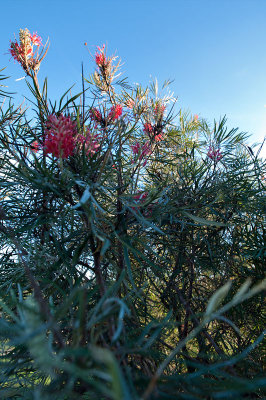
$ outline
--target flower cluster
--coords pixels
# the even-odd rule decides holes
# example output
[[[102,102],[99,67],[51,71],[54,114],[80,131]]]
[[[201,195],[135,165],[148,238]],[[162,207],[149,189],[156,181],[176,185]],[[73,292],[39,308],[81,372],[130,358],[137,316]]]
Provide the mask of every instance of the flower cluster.
[[[42,147],[37,141],[36,141],[31,144],[31,150],[36,153],[41,148],[43,148],[45,154],[51,154],[55,157],[64,159],[73,155],[75,148],[80,151],[84,147],[87,156],[92,157],[95,153],[99,151],[101,144],[101,136],[98,134],[92,134],[88,128],[85,135],[77,135],[76,123],[72,121],[70,117],[67,117],[61,114],[57,116],[53,114],[47,118],[45,130],[45,139]]]
[[[159,142],[163,140],[163,133],[156,129],[155,128],[154,136],[154,140],[157,142]]]
[[[19,42],[16,40],[11,42],[9,51],[11,55],[22,67],[27,74],[27,75],[31,75],[31,70],[38,70],[40,63],[45,56],[48,49],[47,48],[44,54],[41,59],[38,51],[40,46],[42,46],[42,40],[40,36],[38,36],[36,32],[31,35],[27,28],[24,29],[20,29],[19,34]],[[34,46],[38,47],[34,50]]]
[[[47,120],[45,133],[46,137],[44,143],[44,150],[46,154],[50,153],[56,157],[59,158],[59,157],[66,158],[73,155],[75,144],[76,126],[70,117],[66,117],[61,114],[58,116],[54,115],[50,115]]]
[[[122,114],[122,106],[120,105],[116,105],[112,107],[111,107],[110,111],[106,119],[98,109],[94,107],[90,109],[89,114],[90,117],[92,121],[93,121],[97,124],[101,124],[102,126],[106,126],[111,123],[118,119]]]
[[[120,61],[114,63],[117,58],[116,56],[107,57],[106,52],[105,45],[101,46],[103,47],[98,46],[95,55],[95,62],[98,68],[94,71],[93,78],[95,85],[103,92],[109,92],[111,86],[114,79],[120,75],[118,72],[120,65]]]
[[[219,149],[215,149],[214,147],[210,146],[208,151],[207,156],[212,160],[216,162],[220,161],[221,160],[223,156]]]
[[[150,122],[146,122],[143,129],[145,134],[148,135],[151,140],[155,140],[157,142],[163,140],[163,135],[162,128],[161,124],[157,124],[153,126]]]
[[[100,144],[101,139],[100,135],[96,134],[92,134],[89,129],[88,129],[86,133],[86,136],[80,135],[78,136],[77,141],[82,146],[84,146],[85,150],[87,156],[92,157],[95,153],[99,151],[101,145]]]
[[[148,193],[146,192],[139,192],[133,196],[133,199],[136,201],[144,202],[148,196]]]
[[[108,120],[109,120],[113,122],[117,119],[122,115],[122,107],[121,105],[117,105],[112,107],[111,108],[111,109],[108,116]]]
[[[140,161],[144,160],[143,166],[145,166],[147,163],[147,158],[152,152],[151,146],[149,142],[145,142],[142,146],[139,142],[136,142],[135,144],[131,146],[133,153],[136,159]]]
[[[34,141],[33,143],[32,141],[31,147],[31,151],[35,153],[37,153],[40,148],[40,145],[38,141]]]
[[[163,118],[164,114],[166,108],[164,104],[158,101],[157,101],[154,107],[154,116],[156,120],[160,120],[160,122]]]
[[[153,125],[152,127],[151,123],[147,122],[144,124],[144,129],[143,129],[146,135],[147,133],[148,137],[150,135],[153,133]]]
[[[92,121],[94,121],[96,123],[101,123],[103,122],[103,118],[101,113],[98,109],[94,107],[95,108],[91,108],[89,112],[89,115]]]
[[[34,32],[31,36],[31,38],[32,44],[38,47],[42,45],[42,38],[36,34],[38,33],[36,32]]]
[[[105,67],[107,63],[107,59],[105,53],[104,54],[105,45],[103,45],[102,48],[98,46],[98,52],[96,52],[95,57],[95,61],[97,65],[99,68],[103,68]]]
[[[198,122],[199,116],[198,118],[198,114],[195,114],[193,118],[194,123],[195,122]]]

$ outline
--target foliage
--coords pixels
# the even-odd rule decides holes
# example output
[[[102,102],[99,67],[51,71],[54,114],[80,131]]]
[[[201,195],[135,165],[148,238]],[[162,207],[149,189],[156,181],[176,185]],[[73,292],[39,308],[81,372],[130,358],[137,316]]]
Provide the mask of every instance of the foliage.
[[[82,91],[71,97],[68,90],[55,105],[49,101],[46,79],[41,90],[37,77],[40,59],[33,51],[33,45],[41,47],[41,39],[21,29],[19,43],[13,44],[11,53],[28,75],[27,85],[35,101],[36,118],[29,120],[26,111],[11,104],[1,108],[0,125],[1,238],[2,244],[0,277],[1,399],[109,399],[113,400],[263,398],[265,385],[261,348],[263,338],[262,297],[265,256],[265,163],[245,145],[246,135],[236,129],[227,130],[225,117],[211,127],[203,120],[176,109],[175,100],[168,90],[168,81],[164,85],[160,96],[157,81],[148,88],[131,85],[119,75],[120,62],[114,57],[108,57],[104,46],[98,48],[95,57],[96,69],[88,79],[82,75]]]

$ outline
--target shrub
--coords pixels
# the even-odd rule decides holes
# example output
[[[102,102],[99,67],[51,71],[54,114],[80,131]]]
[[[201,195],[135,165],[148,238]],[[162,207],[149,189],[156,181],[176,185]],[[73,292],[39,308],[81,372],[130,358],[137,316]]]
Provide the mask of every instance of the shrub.
[[[1,398],[46,399],[175,399],[262,398],[265,381],[262,375],[261,343],[263,339],[262,301],[263,271],[265,260],[265,163],[246,144],[246,135],[236,129],[227,130],[225,117],[211,128],[203,119],[176,110],[175,99],[167,92],[168,82],[164,84],[160,95],[157,82],[146,88],[130,85],[119,73],[120,62],[114,56],[109,57],[104,46],[98,47],[95,57],[95,72],[87,79],[83,75],[83,90],[71,98],[68,90],[55,105],[49,101],[46,79],[41,90],[37,76],[39,66],[47,52],[48,45],[41,51],[41,38],[25,29],[20,31],[19,41],[11,42],[10,53],[28,75],[27,84],[35,100],[36,119],[29,120],[25,111],[11,104],[1,108],[0,127],[1,159],[1,219],[0,230],[2,243],[0,276],[1,300],[0,334],[1,338]]]

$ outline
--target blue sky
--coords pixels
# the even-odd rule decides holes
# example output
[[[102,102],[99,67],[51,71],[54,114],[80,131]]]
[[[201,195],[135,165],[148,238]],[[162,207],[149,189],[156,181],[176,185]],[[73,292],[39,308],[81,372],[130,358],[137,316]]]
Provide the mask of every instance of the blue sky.
[[[93,69],[93,61],[83,42],[87,42],[89,49],[93,55],[98,44],[107,43],[110,54],[116,52],[124,63],[123,69],[130,82],[138,82],[144,85],[156,77],[161,84],[167,78],[174,79],[172,89],[177,97],[179,106],[212,121],[226,114],[229,127],[237,127],[252,134],[251,142],[262,141],[266,133],[266,0],[103,0],[99,1],[81,0],[47,0],[42,2],[29,0],[1,0],[1,21],[0,30],[1,36],[0,68],[6,67],[6,73],[11,76],[8,83],[11,90],[19,93],[18,99],[22,100],[22,95],[28,95],[25,80],[15,81],[24,75],[19,65],[13,62],[7,52],[9,41],[20,29],[26,27],[32,32],[36,30],[44,42],[49,35],[51,45],[47,56],[42,64],[39,76],[40,81],[48,75],[48,87],[51,97],[55,98],[64,93],[66,89],[77,81],[77,92],[80,88],[81,70],[81,62],[84,62],[85,76],[89,76]]]

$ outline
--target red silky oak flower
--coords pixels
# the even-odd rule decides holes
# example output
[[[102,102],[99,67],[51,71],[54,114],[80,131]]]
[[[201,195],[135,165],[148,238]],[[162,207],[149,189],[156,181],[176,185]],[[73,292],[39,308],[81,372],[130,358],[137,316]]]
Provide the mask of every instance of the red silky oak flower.
[[[89,112],[89,117],[90,115],[91,120],[97,123],[101,123],[103,120],[101,112],[96,108],[94,107],[92,108],[91,108]]]
[[[105,45],[103,45],[102,48],[98,46],[98,52],[96,52],[95,57],[95,61],[98,67],[104,67],[106,65],[107,61],[104,51],[105,47]]]
[[[44,143],[44,149],[46,154],[50,153],[57,158],[67,158],[73,154],[75,146],[76,125],[70,118],[65,116],[61,114],[60,116],[52,115],[49,116],[46,122],[46,128],[45,133],[46,137]]]
[[[117,106],[113,106],[110,111],[108,115],[108,119],[112,121],[114,121],[119,118],[122,114],[122,110],[123,110],[121,105],[115,105]]]
[[[38,71],[41,62],[45,56],[48,50],[49,45],[45,50],[45,46],[39,55],[39,48],[42,44],[41,42],[42,40],[40,36],[38,36],[36,32],[32,34],[26,29],[20,29],[19,36],[19,43],[17,40],[11,41],[9,51],[11,55],[23,68],[27,75],[32,76],[32,71]],[[38,48],[34,50],[34,46]]]

